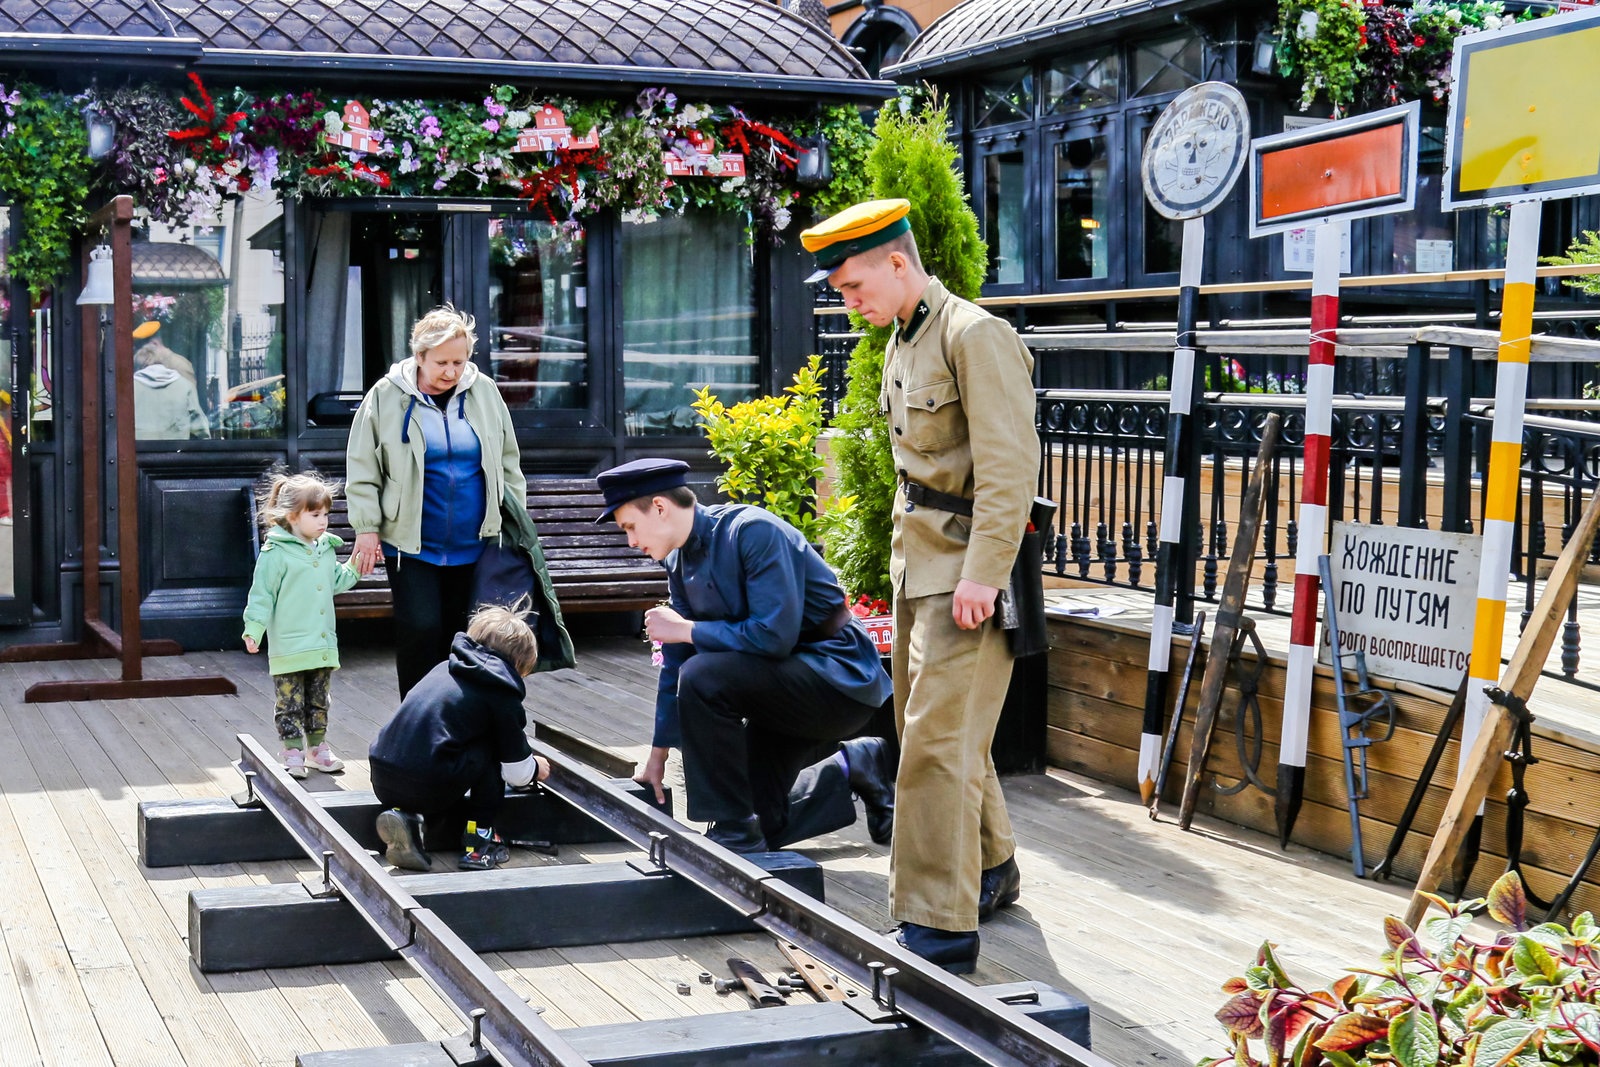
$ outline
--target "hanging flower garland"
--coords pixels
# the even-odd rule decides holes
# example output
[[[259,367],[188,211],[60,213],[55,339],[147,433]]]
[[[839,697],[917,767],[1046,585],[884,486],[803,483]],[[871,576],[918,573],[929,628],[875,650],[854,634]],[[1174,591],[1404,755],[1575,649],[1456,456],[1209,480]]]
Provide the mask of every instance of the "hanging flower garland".
[[[155,221],[178,225],[210,219],[225,199],[270,188],[289,198],[363,195],[507,197],[524,199],[554,222],[576,221],[602,209],[615,209],[634,222],[693,209],[743,213],[752,220],[751,233],[774,237],[790,226],[801,191],[795,183],[795,119],[751,116],[731,106],[681,102],[667,89],[646,89],[630,101],[580,101],[494,85],[482,98],[442,100],[333,97],[323,93],[257,94],[238,89],[214,90],[192,73],[189,91],[179,97],[152,85],[118,91],[101,102],[119,130],[108,174],[115,189],[133,192],[140,207]]]
[[[1332,105],[1335,117],[1354,111],[1371,110],[1415,99],[1442,105],[1447,99],[1454,44],[1459,37],[1482,30],[1493,30],[1514,20],[1497,0],[1418,0],[1413,4],[1365,4],[1358,0],[1280,0],[1277,57],[1280,73],[1301,79],[1301,111],[1320,97]],[[1523,17],[1537,17],[1531,9]]]

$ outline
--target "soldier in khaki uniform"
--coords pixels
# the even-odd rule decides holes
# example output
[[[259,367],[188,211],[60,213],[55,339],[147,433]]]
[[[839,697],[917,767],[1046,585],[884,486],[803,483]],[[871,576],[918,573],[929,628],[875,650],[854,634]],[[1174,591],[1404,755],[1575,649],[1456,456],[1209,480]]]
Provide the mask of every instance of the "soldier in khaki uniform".
[[[892,449],[901,484],[896,492],[891,565],[896,625],[893,665],[895,704],[902,747],[889,888],[890,913],[902,924],[900,938],[910,949],[956,973],[969,973],[977,962],[979,921],[1019,896],[1014,837],[989,751],[1013,667],[1007,639],[994,614],[998,592],[1006,587],[1034,495],[1039,459],[1031,354],[1010,326],[968,301],[954,296],[924,271],[908,224],[909,201],[888,199],[855,206],[802,233],[802,243],[817,256],[818,272],[871,324],[898,326],[888,347],[880,404],[890,420]]]

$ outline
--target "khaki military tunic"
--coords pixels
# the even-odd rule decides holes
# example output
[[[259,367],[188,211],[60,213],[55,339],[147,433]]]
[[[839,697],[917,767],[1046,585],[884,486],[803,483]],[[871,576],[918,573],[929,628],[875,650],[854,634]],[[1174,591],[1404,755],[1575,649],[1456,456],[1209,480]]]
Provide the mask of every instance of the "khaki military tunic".
[[[889,343],[880,405],[888,413],[894,458],[902,483],[896,494],[891,562],[896,622],[893,668],[897,722],[902,747],[888,900],[893,918],[952,931],[976,930],[980,871],[1006,861],[1016,848],[989,750],[1013,667],[1005,636],[994,617],[970,632],[957,627],[952,616],[953,592],[961,579],[1002,590],[1006,586],[1035,491],[1039,460],[1031,354],[1008,324],[949,292],[934,278],[924,291],[916,313]],[[974,501],[971,518],[924,506],[907,507],[904,481],[909,479],[930,489]]]

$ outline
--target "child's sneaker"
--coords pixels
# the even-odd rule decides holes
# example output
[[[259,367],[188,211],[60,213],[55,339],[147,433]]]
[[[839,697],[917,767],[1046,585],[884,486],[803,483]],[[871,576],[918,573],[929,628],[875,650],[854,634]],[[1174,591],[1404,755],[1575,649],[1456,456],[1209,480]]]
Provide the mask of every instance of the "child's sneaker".
[[[379,836],[386,846],[386,860],[392,865],[405,870],[427,871],[432,869],[432,858],[424,849],[422,843],[422,820],[419,815],[393,808],[378,813],[376,827]]]
[[[478,827],[476,823],[469,821],[462,840],[464,852],[459,864],[462,869],[481,870],[490,870],[508,861],[510,857],[510,849],[491,827]]]
[[[279,755],[283,765],[290,776],[297,779],[305,779],[308,775],[304,750],[296,748],[287,748]]]
[[[325,741],[310,749],[306,754],[305,761],[308,766],[322,772],[331,774],[343,772],[344,762],[337,757],[333,752],[330,745]]]

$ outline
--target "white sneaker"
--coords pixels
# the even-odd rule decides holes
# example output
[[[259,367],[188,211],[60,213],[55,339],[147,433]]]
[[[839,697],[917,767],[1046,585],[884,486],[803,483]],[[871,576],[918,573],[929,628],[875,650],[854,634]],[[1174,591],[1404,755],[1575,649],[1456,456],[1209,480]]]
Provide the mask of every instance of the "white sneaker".
[[[298,779],[305,779],[309,772],[306,764],[304,750],[287,747],[279,756],[288,774],[292,777]]]
[[[305,763],[310,767],[325,773],[338,773],[344,769],[344,763],[333,752],[329,744],[325,741],[306,752]]]

